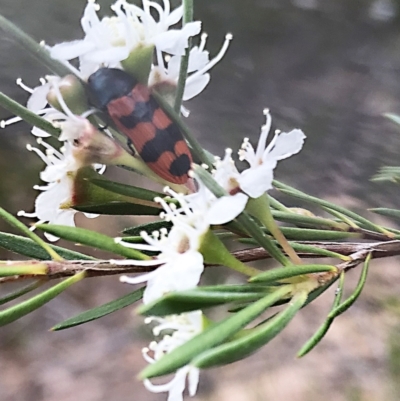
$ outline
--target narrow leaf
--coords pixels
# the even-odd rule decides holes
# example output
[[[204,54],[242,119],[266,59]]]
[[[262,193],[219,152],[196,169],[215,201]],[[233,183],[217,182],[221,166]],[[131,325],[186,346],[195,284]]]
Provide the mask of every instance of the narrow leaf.
[[[266,292],[246,292],[242,293],[238,292],[216,291],[203,291],[199,288],[191,291],[182,291],[175,293],[171,293],[149,304],[142,305],[138,309],[138,313],[148,316],[164,316],[198,310],[228,303],[237,302],[254,301],[264,296]]]
[[[57,331],[73,327],[95,320],[119,310],[131,305],[141,299],[143,295],[144,288],[139,288],[139,289],[117,299],[82,313],[66,320],[58,324],[51,328],[52,331]]]
[[[62,259],[52,247],[34,233],[27,228],[26,226],[13,216],[2,208],[0,206],[0,217],[8,223],[19,230],[41,247],[47,252],[52,259],[57,261],[61,261]],[[1,22],[1,15],[0,20]]]
[[[392,113],[384,113],[383,116],[387,118],[393,122],[398,125],[400,125],[400,116],[396,114]]]
[[[374,231],[380,232],[391,237],[391,233],[390,233],[382,227],[379,226],[371,222],[367,219],[353,212],[329,202],[306,194],[285,184],[279,182],[274,180],[273,183],[274,186],[284,193],[297,198],[311,203],[316,204],[325,208],[325,210],[330,209],[334,210],[347,216],[359,223],[360,223],[367,229]]]
[[[84,245],[104,250],[120,255],[124,256],[129,259],[146,260],[150,259],[150,257],[138,251],[124,246],[115,242],[113,238],[107,236],[87,229],[59,225],[39,224],[36,227],[41,230],[66,240],[75,242]]]
[[[51,258],[47,252],[40,246],[32,240],[21,236],[0,232],[0,247],[5,249],[16,253],[33,259],[46,260],[50,260]],[[48,244],[49,246],[59,254],[62,258],[69,260],[96,260],[92,257],[78,252],[73,251],[57,246]]]
[[[377,214],[390,217],[399,218],[400,218],[400,210],[396,209],[384,208],[373,208],[369,210]]]
[[[2,297],[0,297],[0,305],[2,305],[20,297],[36,289],[45,283],[45,281],[43,280],[39,280],[32,283],[6,295]]]
[[[348,308],[352,306],[356,300],[357,300],[361,293],[365,284],[368,272],[370,260],[371,260],[371,252],[366,259],[361,273],[359,281],[352,295],[347,298],[344,302],[339,305],[333,310],[332,310],[328,316],[334,318],[345,312]]]
[[[115,201],[113,202],[96,204],[96,203],[85,204],[74,206],[75,210],[86,213],[90,213],[106,215],[148,215],[152,216],[159,215],[160,211],[159,207],[153,207],[145,205],[138,204],[131,202],[123,202]]]
[[[154,202],[154,198],[159,197],[163,198],[165,195],[161,193],[143,188],[137,187],[103,179],[99,178],[88,179],[91,183],[99,187],[107,190],[111,192],[126,196],[153,202],[157,205],[159,205]]]
[[[190,364],[202,369],[216,366],[225,365],[242,359],[248,356],[266,344],[284,329],[294,317],[298,311],[304,304],[307,298],[307,292],[303,292],[296,294],[284,310],[262,324],[253,329],[244,330],[237,339],[208,350],[202,353],[191,361]]]
[[[63,281],[49,289],[17,305],[11,307],[0,312],[0,326],[3,326],[12,322],[13,322],[37,309],[54,298],[73,284],[81,280],[85,277],[85,272],[81,272]]]
[[[273,269],[262,273],[249,279],[249,282],[254,283],[260,282],[264,283],[271,283],[297,276],[306,274],[326,272],[333,272],[337,271],[337,267],[330,265],[320,265],[313,264],[309,265],[295,265]]]
[[[48,121],[36,114],[26,108],[22,105],[1,92],[0,93],[0,105],[13,114],[19,117],[28,123],[39,128],[48,133],[52,136],[58,138],[60,134],[60,129],[55,127]],[[1,15],[0,20],[1,22]]]
[[[187,364],[198,355],[205,351],[222,343],[248,324],[265,311],[270,306],[286,295],[291,291],[291,285],[277,289],[274,293],[268,295],[247,307],[241,311],[212,326],[174,350],[170,353],[165,355],[153,364],[147,366],[140,374],[140,379],[149,378],[163,375],[174,372],[181,367]]]
[[[319,217],[315,217],[304,215],[299,214],[292,212],[285,212],[272,210],[272,215],[276,220],[297,225],[299,226],[306,227],[312,226],[339,230],[343,231],[347,231],[349,227],[348,224],[344,224],[336,221]]]
[[[298,359],[302,357],[311,351],[323,338],[326,334],[334,320],[334,317],[328,315],[327,319],[325,321],[319,328],[315,333],[302,347],[299,351],[297,355]],[[331,310],[335,310],[339,304],[342,296],[344,283],[344,279],[345,275],[343,271],[341,272],[339,284],[335,294],[333,305]]]

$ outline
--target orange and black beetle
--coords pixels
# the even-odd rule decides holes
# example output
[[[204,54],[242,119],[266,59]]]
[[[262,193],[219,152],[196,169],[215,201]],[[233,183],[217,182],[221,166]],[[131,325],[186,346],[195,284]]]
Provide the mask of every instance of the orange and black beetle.
[[[107,113],[117,128],[127,136],[142,159],[157,175],[170,182],[178,184],[185,184],[189,178],[188,174],[192,161],[191,153],[177,125],[173,123],[151,94],[148,87],[140,83],[133,77],[123,70],[110,68],[100,68],[88,78],[89,96],[95,107]]]

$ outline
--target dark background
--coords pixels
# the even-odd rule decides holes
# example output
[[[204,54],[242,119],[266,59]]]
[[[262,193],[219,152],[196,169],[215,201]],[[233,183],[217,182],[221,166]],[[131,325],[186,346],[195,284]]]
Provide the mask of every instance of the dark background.
[[[198,1],[194,2],[196,19],[203,20],[203,30],[209,33],[208,49],[212,55],[217,53],[226,33],[231,31],[234,37],[227,55],[211,72],[211,81],[205,92],[186,105],[192,112],[187,122],[205,146],[221,156],[226,146],[238,149],[244,136],[257,140],[263,120],[262,109],[268,107],[272,111],[274,127],[282,129],[302,128],[308,137],[305,146],[299,155],[281,163],[277,171],[277,178],[300,189],[356,210],[379,206],[400,207],[399,188],[394,185],[373,183],[368,181],[381,165],[399,165],[400,130],[381,116],[386,112],[400,113],[400,2],[392,0],[236,0]],[[400,300],[398,294],[400,275],[398,260],[374,262],[365,291],[355,306],[337,320],[324,340],[310,355],[299,361],[294,359],[295,353],[322,320],[330,305],[331,293],[301,312],[284,334],[261,352],[242,362],[203,373],[197,400],[292,400],[374,401],[399,399],[400,361]],[[113,279],[95,279],[79,284],[38,311],[2,330],[0,336],[0,401],[49,401],[164,400],[166,396],[147,393],[135,377],[144,364],[140,350],[152,338],[130,308],[89,324],[60,333],[51,333],[46,330],[56,323],[83,310],[111,300],[131,290]],[[21,209],[32,210],[35,193],[30,187],[39,182],[38,177],[42,164],[34,155],[25,151],[25,143],[35,143],[26,124],[20,123],[0,132],[0,204],[14,213]],[[82,37],[79,22],[85,1],[0,0],[0,12],[38,40],[44,39],[49,45]],[[22,103],[28,96],[13,82],[21,76],[27,85],[34,87],[46,71],[6,37],[0,37],[0,90]],[[95,220],[78,219],[78,224],[116,236],[121,228],[133,223],[121,218],[102,217]],[[110,170],[109,175],[124,182],[139,182],[133,176]],[[355,271],[348,275],[349,289],[358,279]],[[103,14],[107,14],[109,1],[101,1]],[[0,119],[10,116],[0,108]]]

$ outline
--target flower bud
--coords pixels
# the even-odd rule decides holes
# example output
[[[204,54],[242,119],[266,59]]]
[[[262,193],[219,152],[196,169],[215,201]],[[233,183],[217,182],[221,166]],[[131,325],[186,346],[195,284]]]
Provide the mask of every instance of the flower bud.
[[[72,113],[80,115],[89,109],[84,88],[78,78],[71,74],[62,78],[54,85],[50,89],[47,95],[47,100],[50,105],[56,109],[64,113],[66,105]],[[51,77],[48,77],[50,84],[51,82]],[[61,103],[65,101],[65,106]]]
[[[147,85],[148,83],[152,62],[153,61],[154,45],[148,45],[138,44],[129,54],[127,58],[121,61],[122,66],[124,70],[134,76],[140,82]]]

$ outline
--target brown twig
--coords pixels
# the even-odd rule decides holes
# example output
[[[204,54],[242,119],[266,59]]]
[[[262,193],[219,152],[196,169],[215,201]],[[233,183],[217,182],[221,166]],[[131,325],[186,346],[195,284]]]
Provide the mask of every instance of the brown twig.
[[[135,265],[135,260],[131,260],[131,264],[120,265],[108,260],[96,260],[92,261],[72,260],[68,260],[60,262],[50,261],[40,261],[47,265],[47,271],[45,276],[23,275],[0,278],[0,283],[32,278],[53,279],[61,278],[71,276],[84,270],[87,272],[87,277],[93,277],[126,274],[151,272],[159,266],[144,267]],[[389,241],[370,243],[347,242],[343,243],[331,242],[298,242],[351,257],[351,260],[339,264],[338,269],[346,271],[356,266],[364,260],[370,252],[373,258],[380,258],[400,255],[400,240]],[[233,252],[233,254],[236,258],[245,263],[270,258],[270,255],[262,248],[256,247]],[[7,263],[7,267],[14,265],[25,264],[36,264],[38,261],[13,261]],[[323,256],[309,253],[298,253],[303,258],[323,258]]]

